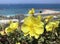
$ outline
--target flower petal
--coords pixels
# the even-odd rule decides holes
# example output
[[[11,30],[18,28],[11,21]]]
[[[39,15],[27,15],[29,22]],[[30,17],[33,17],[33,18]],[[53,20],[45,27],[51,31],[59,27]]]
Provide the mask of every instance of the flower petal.
[[[36,39],[40,38],[38,37],[40,36],[36,34],[34,35]]]
[[[34,27],[35,33],[40,34],[42,34],[44,32],[44,28],[42,27]]]
[[[52,31],[53,30],[53,26],[51,25],[46,25],[46,31]]]
[[[30,28],[30,27],[22,25],[21,30],[25,33],[29,32]]]
[[[29,36],[34,36],[35,33],[34,30],[31,29],[29,33],[31,35]]]
[[[18,28],[18,22],[14,23],[11,23],[9,27],[12,29],[14,29]]]
[[[7,33],[9,33],[13,32],[13,29],[12,29],[8,27],[5,29],[6,34]]]

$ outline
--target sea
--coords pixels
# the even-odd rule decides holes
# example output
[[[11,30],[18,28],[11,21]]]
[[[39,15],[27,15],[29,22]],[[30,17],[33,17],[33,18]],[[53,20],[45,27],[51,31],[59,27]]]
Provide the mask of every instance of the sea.
[[[35,8],[35,11],[36,13],[40,11],[44,11],[42,10],[47,9],[53,10],[60,11],[60,4],[0,4],[0,15],[16,15],[20,14],[18,15],[22,14],[26,15],[31,8]]]

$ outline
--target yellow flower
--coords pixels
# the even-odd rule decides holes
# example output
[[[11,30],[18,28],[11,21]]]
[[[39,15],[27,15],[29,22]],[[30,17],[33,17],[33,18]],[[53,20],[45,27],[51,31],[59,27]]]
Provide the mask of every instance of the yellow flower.
[[[37,15],[37,19],[39,23],[42,19],[42,16],[41,15]]]
[[[39,22],[39,18],[38,21],[35,17],[31,16],[30,17],[29,19],[29,15],[28,18],[27,16],[22,26],[21,27],[22,32],[23,31],[25,36],[27,36],[29,34],[31,38],[33,36],[37,39],[41,33],[42,34],[44,31],[44,23],[40,21]]]
[[[29,10],[28,14],[31,14],[32,12],[33,11]]]
[[[59,21],[53,21],[57,24],[54,26],[58,27],[59,23]]]
[[[32,10],[29,10],[28,14],[29,14],[33,15],[35,12],[34,8],[30,9]]]
[[[17,29],[18,27],[18,22],[14,22],[16,23],[11,23],[9,27],[12,29]]]
[[[24,33],[28,33],[30,29],[31,28],[23,24],[22,27],[21,27]]]
[[[49,22],[46,26],[46,31],[51,31],[57,27],[58,27],[59,22],[57,21],[55,22]]]
[[[31,9],[33,14],[35,13],[35,9],[33,8]]]
[[[18,22],[14,22],[16,23],[11,23],[10,26],[9,25],[6,29],[5,27],[5,32],[7,33],[14,32],[14,30],[18,28]]]
[[[38,21],[41,19],[36,18],[33,16],[29,16],[24,19],[24,24],[26,24],[26,25],[30,26],[34,23],[40,22]],[[29,21],[28,22],[28,20],[29,20]],[[36,22],[36,20],[37,20],[37,21]],[[27,23],[28,23],[29,24],[27,24]]]
[[[2,35],[6,35],[7,34],[3,31],[0,31],[1,36]]]
[[[13,31],[14,30],[9,27],[8,26],[5,30],[6,34],[13,32]]]
[[[34,27],[33,27],[35,31],[35,33],[40,34],[42,34],[44,31],[44,24],[42,22],[39,24],[34,25]]]
[[[31,23],[32,19],[31,18],[33,17],[26,17],[24,20],[24,24],[25,24],[29,26],[32,25],[32,21]],[[28,22],[28,20],[29,20],[29,21]],[[27,24],[27,23],[28,23],[29,24]]]
[[[50,19],[45,19],[46,24],[49,20]]]
[[[47,24],[46,27],[46,31],[52,31],[53,29],[53,25]]]
[[[54,17],[52,16],[46,16],[45,21],[46,23],[52,19]]]

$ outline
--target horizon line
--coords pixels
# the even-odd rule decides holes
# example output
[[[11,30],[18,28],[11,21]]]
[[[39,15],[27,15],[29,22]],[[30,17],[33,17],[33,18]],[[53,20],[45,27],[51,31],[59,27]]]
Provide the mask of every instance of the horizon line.
[[[9,4],[60,4],[60,3],[9,3]],[[8,4],[8,3],[5,3],[3,4]],[[2,3],[0,3],[2,4],[4,3]]]

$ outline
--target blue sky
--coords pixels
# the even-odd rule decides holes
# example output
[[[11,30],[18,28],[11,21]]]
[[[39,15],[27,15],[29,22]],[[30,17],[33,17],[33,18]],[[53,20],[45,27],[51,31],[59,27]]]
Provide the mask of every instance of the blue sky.
[[[60,0],[0,0],[0,4],[22,4],[31,3],[29,4],[34,3],[47,3],[50,4],[48,3],[52,4],[51,3],[55,4],[53,3],[58,4],[60,4]]]

